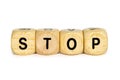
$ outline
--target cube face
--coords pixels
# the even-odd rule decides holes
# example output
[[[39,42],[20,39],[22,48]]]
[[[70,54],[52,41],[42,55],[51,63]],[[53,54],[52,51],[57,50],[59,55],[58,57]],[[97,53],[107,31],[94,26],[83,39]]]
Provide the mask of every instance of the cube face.
[[[11,44],[12,50],[15,54],[20,55],[29,55],[35,53],[35,30],[31,29],[24,28],[26,29],[19,29],[13,30],[11,38]]]
[[[64,30],[60,31],[60,52],[64,54],[70,55],[74,55],[79,54],[83,52],[83,34],[81,30],[67,29],[69,30]]]
[[[100,28],[88,28],[90,29],[86,29],[82,32],[84,32],[84,52],[87,54],[95,55],[99,55],[103,54],[107,51],[108,45],[108,39],[107,34],[105,30]]]
[[[57,54],[59,51],[59,30],[55,29],[39,29],[41,30],[37,30],[36,33],[36,52],[39,54],[46,55]]]

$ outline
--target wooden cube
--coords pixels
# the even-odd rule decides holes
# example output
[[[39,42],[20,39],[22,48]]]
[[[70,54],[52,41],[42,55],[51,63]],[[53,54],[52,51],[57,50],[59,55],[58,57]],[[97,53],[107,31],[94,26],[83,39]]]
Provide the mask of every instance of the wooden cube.
[[[74,55],[79,54],[83,52],[83,34],[81,30],[69,29],[65,30],[61,30],[60,33],[60,52],[64,54],[70,55]]]
[[[55,29],[39,29],[41,30],[37,30],[36,33],[36,52],[39,54],[46,55],[57,54],[59,51],[59,30]]]
[[[17,29],[13,30],[11,38],[11,44],[12,50],[15,54],[20,55],[29,55],[35,53],[35,30],[26,28],[25,29],[21,28],[23,29]]]
[[[87,54],[95,55],[99,55],[103,54],[107,51],[108,45],[108,39],[107,34],[105,30],[100,28],[88,28],[90,29],[86,29],[82,32],[84,32],[84,52]]]

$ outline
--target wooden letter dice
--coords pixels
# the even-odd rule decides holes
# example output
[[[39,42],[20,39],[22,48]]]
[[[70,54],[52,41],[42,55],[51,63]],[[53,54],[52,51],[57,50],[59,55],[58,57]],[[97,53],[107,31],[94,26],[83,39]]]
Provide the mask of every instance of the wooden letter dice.
[[[107,49],[108,45],[108,41],[107,34],[105,30],[100,28],[88,28],[90,29],[85,29],[84,32],[84,52],[87,54],[95,55],[99,55],[105,53]]]
[[[64,30],[60,31],[60,52],[64,54],[70,55],[74,55],[79,54],[83,52],[83,34],[81,30],[67,29],[68,30]]]
[[[35,30],[31,29],[29,29],[25,28],[27,29],[17,29],[13,30],[11,38],[11,44],[12,50],[15,54],[20,55],[27,55],[35,53]]]
[[[38,54],[47,55],[55,54],[59,52],[59,30],[55,29],[39,29],[41,30],[37,30],[36,33],[36,51]]]

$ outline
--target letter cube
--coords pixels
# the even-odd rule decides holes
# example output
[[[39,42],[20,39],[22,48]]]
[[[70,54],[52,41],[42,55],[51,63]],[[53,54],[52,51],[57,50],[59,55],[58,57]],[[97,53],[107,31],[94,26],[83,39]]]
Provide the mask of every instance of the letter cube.
[[[13,52],[18,55],[29,55],[35,53],[35,30],[26,28],[25,29],[21,28],[22,29],[17,29],[13,30],[11,38],[11,47]]]
[[[82,32],[84,32],[84,52],[87,54],[94,55],[98,55],[103,54],[107,51],[108,45],[108,39],[107,34],[105,30],[101,28],[89,28],[87,29],[86,29]]]
[[[41,30],[37,30],[36,33],[36,52],[39,54],[46,55],[57,54],[59,51],[59,30],[55,29],[39,29]]]
[[[83,34],[81,30],[73,29],[68,29],[64,30],[61,30],[60,33],[60,52],[64,54],[70,55],[74,55],[79,54],[83,52]]]

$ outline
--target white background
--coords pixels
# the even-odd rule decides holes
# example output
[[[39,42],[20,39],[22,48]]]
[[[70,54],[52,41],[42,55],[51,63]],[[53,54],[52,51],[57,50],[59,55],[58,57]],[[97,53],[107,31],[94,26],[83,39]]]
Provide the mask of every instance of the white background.
[[[119,0],[65,0],[0,0],[0,80],[104,80],[120,80],[120,28],[119,30],[120,24],[120,4]],[[36,29],[41,28],[56,28],[61,30],[62,29],[72,28],[79,29],[83,29],[91,27],[98,27],[105,28],[107,31],[109,40],[109,44],[107,53],[103,55],[99,56],[82,55],[70,56],[59,54],[58,55],[46,56],[39,55],[21,56],[14,55],[11,50],[11,34],[13,29],[18,28],[29,28],[27,27]]]

